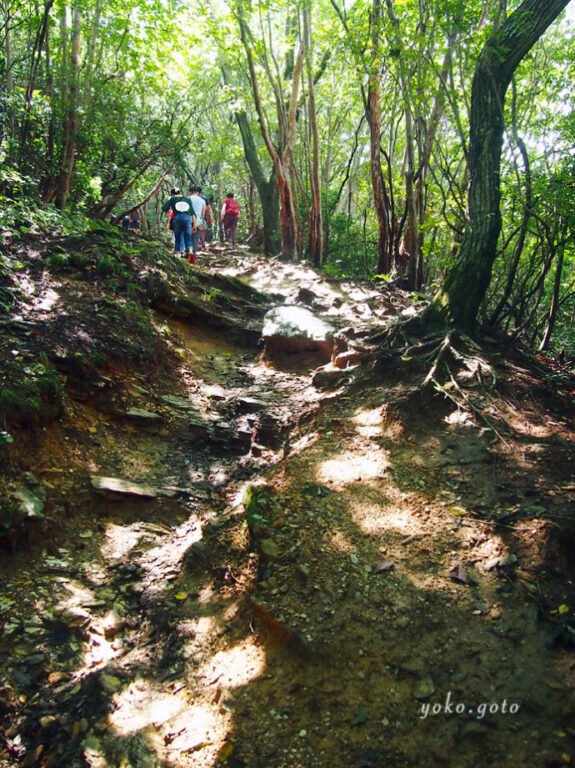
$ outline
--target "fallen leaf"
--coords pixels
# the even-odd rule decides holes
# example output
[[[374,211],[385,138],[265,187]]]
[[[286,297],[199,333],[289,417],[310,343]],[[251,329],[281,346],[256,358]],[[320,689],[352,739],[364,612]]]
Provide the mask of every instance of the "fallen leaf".
[[[217,756],[216,764],[221,764],[226,762],[232,755],[234,751],[234,745],[228,742],[223,745],[220,749]]]

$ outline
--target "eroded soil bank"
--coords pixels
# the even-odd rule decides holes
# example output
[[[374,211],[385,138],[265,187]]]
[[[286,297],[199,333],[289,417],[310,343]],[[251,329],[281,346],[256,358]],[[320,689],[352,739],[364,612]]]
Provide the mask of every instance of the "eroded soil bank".
[[[0,765],[58,767],[281,768],[561,766],[575,761],[575,688],[573,556],[575,479],[573,406],[568,377],[558,379],[539,361],[493,338],[478,347],[460,340],[451,356],[440,355],[442,341],[407,340],[401,355],[377,348],[377,339],[390,321],[413,310],[409,297],[389,289],[321,279],[307,267],[212,249],[187,276],[185,266],[162,261],[146,241],[134,241],[124,256],[125,275],[98,276],[97,261],[59,272],[47,267],[47,254],[29,266],[19,314],[3,327],[2,355],[55,369],[63,388],[60,404],[46,417],[15,408],[3,457],[2,490],[7,504],[24,491],[42,504],[42,515],[5,535],[0,568]],[[339,365],[319,366],[312,352],[267,354],[258,341],[266,311],[281,304],[308,308],[346,333]],[[128,312],[133,295],[147,310]],[[434,387],[428,375],[438,361]]]

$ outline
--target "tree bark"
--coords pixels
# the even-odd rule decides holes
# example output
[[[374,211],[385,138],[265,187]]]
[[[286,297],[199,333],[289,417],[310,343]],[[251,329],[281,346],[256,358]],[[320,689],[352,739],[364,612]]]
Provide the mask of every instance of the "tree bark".
[[[7,0],[2,0],[2,17],[4,21],[3,26],[5,30],[4,37],[4,58],[3,73],[5,77],[5,89],[10,105],[14,90],[12,43],[11,24],[12,14],[10,4]],[[7,122],[7,132],[10,137],[14,136],[14,117],[12,105],[10,109]],[[0,141],[4,138],[0,132]],[[0,123],[0,131],[3,129]]]
[[[323,260],[323,232],[320,177],[319,168],[319,138],[317,122],[313,70],[311,19],[310,6],[306,4],[303,8],[304,33],[309,105],[310,139],[311,137],[310,177],[311,204],[308,215],[308,255],[315,267],[321,268]]]
[[[75,6],[72,12],[72,24],[69,83],[66,100],[66,108],[64,114],[64,141],[61,162],[61,170],[56,193],[56,203],[59,208],[64,208],[68,200],[76,156],[77,124],[77,111],[79,67],[80,38],[81,32],[82,12]]]
[[[41,23],[37,31],[32,56],[32,62],[24,99],[24,116],[20,138],[19,147],[21,165],[24,165],[25,159],[29,153],[28,144],[32,124],[31,113],[34,92],[36,85],[36,81],[44,47],[46,37],[48,32],[50,12],[55,0],[47,0],[44,7]]]
[[[410,95],[412,90],[411,77],[406,68],[403,59],[403,43],[400,32],[399,21],[395,13],[392,0],[386,0],[388,15],[394,31],[394,47],[398,59],[399,75],[403,97],[405,124],[405,148],[404,171],[407,221],[405,230],[400,247],[400,261],[407,264],[407,287],[412,290],[420,288],[417,278],[417,266],[419,262],[419,219],[417,205],[415,183],[415,140],[411,99]]]
[[[260,162],[253,136],[246,113],[242,111],[235,114],[236,121],[241,133],[244,150],[244,155],[248,164],[252,178],[257,188],[262,208],[262,214],[264,233],[264,253],[269,256],[277,254],[281,246],[279,227],[279,208],[278,187],[274,168],[269,178],[266,177]]]
[[[292,259],[296,256],[297,232],[294,205],[289,175],[296,135],[296,113],[302,65],[302,53],[301,48],[293,64],[292,85],[289,103],[289,112],[286,116],[280,91],[264,58],[262,63],[270,84],[274,90],[278,117],[279,146],[276,150],[271,138],[262,104],[252,50],[252,36],[246,21],[242,14],[244,9],[238,4],[238,20],[240,27],[240,35],[246,54],[255,106],[262,136],[275,170],[279,202],[279,215],[281,238],[281,254],[288,259]]]
[[[544,351],[548,346],[555,324],[559,303],[560,293],[565,252],[563,247],[559,252],[555,276],[552,300],[547,323],[543,338],[539,347],[540,352]]]
[[[372,187],[374,203],[378,224],[378,259],[377,268],[378,272],[388,274],[391,270],[391,238],[390,205],[381,168],[381,120],[380,87],[381,45],[380,30],[382,11],[381,0],[373,0],[372,11],[371,67],[369,76],[368,99],[366,110],[370,131],[370,166]]]
[[[489,38],[478,59],[472,85],[470,122],[468,215],[463,240],[456,262],[448,274],[440,290],[427,309],[425,319],[434,324],[451,324],[471,333],[476,327],[478,310],[489,286],[501,227],[500,198],[500,160],[504,128],[503,107],[507,88],[518,65],[534,44],[567,5],[570,0],[524,0],[520,5]]]
[[[525,198],[523,205],[522,219],[518,238],[515,245],[513,257],[508,271],[506,284],[503,294],[489,320],[489,325],[495,326],[511,295],[516,276],[519,263],[526,239],[528,226],[532,213],[532,185],[529,159],[526,146],[519,134],[517,125],[516,104],[516,89],[514,85],[513,92],[512,125],[512,135],[519,150],[523,161],[525,172]]]

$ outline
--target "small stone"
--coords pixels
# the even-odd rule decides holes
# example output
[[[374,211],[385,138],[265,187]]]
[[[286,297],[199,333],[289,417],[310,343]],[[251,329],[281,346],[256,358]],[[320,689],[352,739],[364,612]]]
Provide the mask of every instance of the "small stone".
[[[103,628],[105,638],[109,640],[113,638],[124,629],[126,621],[118,615],[115,611],[111,611],[104,617]]]
[[[264,555],[270,559],[277,559],[280,555],[280,550],[276,542],[272,539],[262,539],[260,543],[260,549],[263,555]]]
[[[427,675],[426,676],[417,681],[414,687],[414,697],[418,700],[423,700],[429,698],[433,694],[435,690],[435,686],[431,676]]]

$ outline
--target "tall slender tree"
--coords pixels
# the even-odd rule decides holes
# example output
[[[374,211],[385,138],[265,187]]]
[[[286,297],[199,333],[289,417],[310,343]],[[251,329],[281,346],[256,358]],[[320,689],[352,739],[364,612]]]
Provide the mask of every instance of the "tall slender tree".
[[[526,54],[567,5],[569,0],[524,0],[489,37],[478,59],[473,79],[470,118],[468,218],[463,239],[456,262],[447,275],[440,289],[426,311],[426,319],[433,323],[450,323],[466,331],[475,330],[479,307],[488,288],[497,251],[497,243],[501,229],[500,193],[500,168],[504,126],[504,104],[506,92],[516,69]]]

